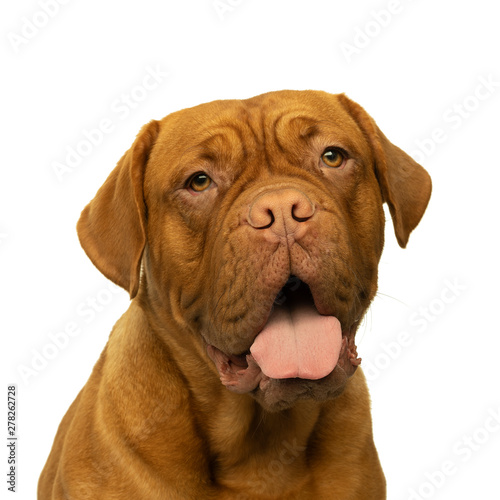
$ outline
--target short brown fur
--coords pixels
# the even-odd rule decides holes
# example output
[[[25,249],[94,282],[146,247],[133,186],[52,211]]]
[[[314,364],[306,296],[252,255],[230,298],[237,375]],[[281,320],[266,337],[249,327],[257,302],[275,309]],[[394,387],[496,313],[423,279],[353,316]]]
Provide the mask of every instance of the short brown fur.
[[[38,500],[131,499],[215,499],[380,500],[386,497],[385,481],[373,440],[368,390],[362,370],[348,367],[345,383],[334,397],[294,397],[281,406],[279,390],[272,395],[234,394],[220,383],[218,370],[206,352],[208,344],[234,355],[247,350],[288,274],[297,274],[309,285],[321,314],[337,314],[350,340],[376,292],[377,268],[383,246],[383,201],[389,205],[398,242],[404,247],[423,214],[431,192],[430,178],[423,168],[387,140],[366,112],[346,97],[311,91],[283,91],[266,94],[244,101],[218,101],[181,111],[146,125],[83,213],[77,226],[80,240],[89,257],[104,275],[127,290],[133,300],[127,312],[117,321],[106,346],[89,379],[61,423],[39,483]],[[270,187],[305,192],[317,210],[302,243],[307,255],[294,245],[270,251],[261,233],[245,226],[249,203]],[[353,159],[342,172],[315,167],[325,144],[347,148]],[[192,196],[186,187],[187,178],[197,171],[209,171],[218,185],[200,197]]]

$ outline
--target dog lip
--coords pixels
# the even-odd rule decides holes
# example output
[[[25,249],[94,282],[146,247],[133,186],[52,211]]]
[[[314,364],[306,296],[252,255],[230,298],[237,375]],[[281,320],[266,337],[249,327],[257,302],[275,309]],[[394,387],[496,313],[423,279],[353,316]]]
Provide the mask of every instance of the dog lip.
[[[248,350],[241,354],[225,354],[228,358],[229,362],[238,367],[243,368],[247,368],[248,364],[246,357],[250,354],[250,350]]]
[[[204,338],[206,346],[211,346],[215,348],[220,352],[236,367],[243,368],[247,366],[246,356],[250,354],[250,348],[257,337],[267,324],[276,307],[288,307],[292,308],[300,301],[308,301],[313,304],[319,315],[337,317],[337,313],[332,309],[331,305],[326,304],[315,291],[316,287],[295,275],[291,274],[279,290],[272,302],[268,303],[267,312],[262,317],[257,327],[248,336],[244,344],[239,346],[235,349],[231,349],[227,343],[225,346],[208,338]],[[342,338],[353,339],[357,328],[357,322],[341,322],[341,326]]]

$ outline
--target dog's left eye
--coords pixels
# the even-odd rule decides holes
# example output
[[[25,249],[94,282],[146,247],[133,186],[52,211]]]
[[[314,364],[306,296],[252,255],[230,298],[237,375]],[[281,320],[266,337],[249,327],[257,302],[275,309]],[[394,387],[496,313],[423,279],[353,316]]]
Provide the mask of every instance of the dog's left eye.
[[[322,160],[325,165],[331,168],[339,168],[343,163],[345,158],[342,152],[335,148],[328,148],[322,155]]]
[[[204,191],[209,188],[212,183],[212,179],[208,175],[203,172],[198,172],[192,176],[188,182],[187,187],[196,192],[200,192]]]

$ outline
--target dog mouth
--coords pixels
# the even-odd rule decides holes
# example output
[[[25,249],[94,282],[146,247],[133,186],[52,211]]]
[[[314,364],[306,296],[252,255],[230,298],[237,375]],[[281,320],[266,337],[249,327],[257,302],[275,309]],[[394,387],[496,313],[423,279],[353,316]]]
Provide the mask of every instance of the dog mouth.
[[[212,345],[207,345],[207,352],[217,368],[222,384],[231,391],[240,394],[251,393],[263,406],[272,411],[289,407],[298,399],[309,398],[323,400],[336,396],[361,362],[357,355],[354,336],[349,329],[343,330],[339,321],[334,315],[321,315],[315,305],[314,298],[308,285],[295,276],[291,275],[276,297],[266,322],[247,351],[238,355],[225,353]]]

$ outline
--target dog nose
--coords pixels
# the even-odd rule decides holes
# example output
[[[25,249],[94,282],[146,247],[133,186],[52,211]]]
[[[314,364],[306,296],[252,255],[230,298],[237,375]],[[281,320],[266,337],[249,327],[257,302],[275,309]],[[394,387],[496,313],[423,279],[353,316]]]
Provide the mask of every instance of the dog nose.
[[[248,217],[248,222],[253,228],[261,230],[269,230],[272,234],[282,237],[287,236],[294,236],[297,240],[298,233],[305,229],[305,222],[312,218],[315,212],[315,208],[308,196],[296,189],[288,188],[263,193],[254,200],[250,207]]]

